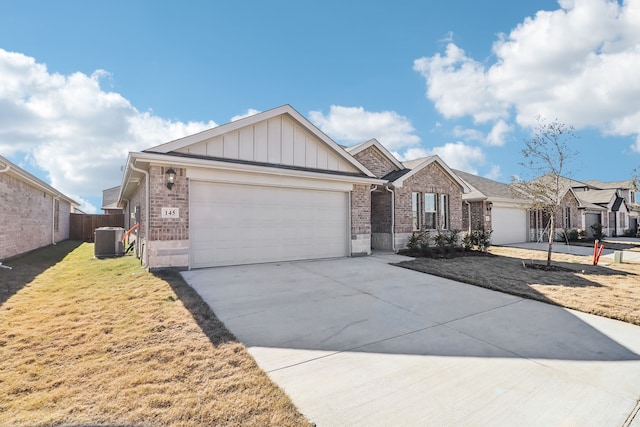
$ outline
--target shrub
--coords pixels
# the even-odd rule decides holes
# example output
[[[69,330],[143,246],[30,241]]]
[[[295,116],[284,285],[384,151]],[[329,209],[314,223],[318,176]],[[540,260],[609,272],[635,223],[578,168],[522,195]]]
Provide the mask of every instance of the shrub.
[[[438,232],[434,238],[435,245],[440,249],[444,249],[447,244],[447,235],[438,230]]]
[[[591,230],[593,231],[593,235],[595,240],[602,240],[605,236],[603,232],[603,225],[599,223],[597,223],[590,226]]]
[[[449,247],[453,248],[457,246],[458,246],[458,238],[460,234],[460,230],[455,230],[455,229],[449,231],[449,235],[447,236],[446,243]]]
[[[472,231],[472,243],[479,251],[484,252],[488,250],[491,245],[491,238],[492,230],[486,230],[483,224],[479,224],[478,229]]]
[[[465,233],[465,234],[461,241],[463,250],[467,251],[472,250],[474,245],[472,233]]]
[[[574,229],[564,229],[562,232],[561,237],[562,235],[562,241],[577,241],[579,238],[579,234],[578,230]]]
[[[418,233],[414,232],[408,239],[407,246],[408,249],[413,252],[418,250],[421,249],[422,243],[422,233]]]

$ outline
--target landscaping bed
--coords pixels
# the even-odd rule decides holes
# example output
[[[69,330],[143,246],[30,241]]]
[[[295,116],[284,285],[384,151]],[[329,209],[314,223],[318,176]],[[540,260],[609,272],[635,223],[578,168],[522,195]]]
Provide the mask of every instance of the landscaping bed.
[[[591,257],[584,257],[553,253],[554,271],[546,271],[541,268],[527,268],[527,264],[545,265],[547,252],[503,247],[493,247],[488,251],[492,256],[467,256],[444,258],[420,258],[395,264],[399,266],[482,287],[581,311],[608,317],[640,325],[640,264],[617,264],[593,266]]]
[[[151,274],[141,268],[138,260],[131,256],[99,260],[93,258],[93,245],[65,242],[8,262],[14,269],[0,271],[1,300],[0,307],[0,426],[87,425],[193,426],[212,425],[239,426],[290,426],[309,425],[284,393],[258,367],[243,345],[234,338],[192,288],[186,284],[178,273]]]

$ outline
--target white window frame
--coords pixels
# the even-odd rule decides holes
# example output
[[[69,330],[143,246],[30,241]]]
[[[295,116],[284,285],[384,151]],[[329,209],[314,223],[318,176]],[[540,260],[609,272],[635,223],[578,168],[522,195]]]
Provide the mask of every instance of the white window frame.
[[[421,197],[421,193],[417,192],[412,192],[411,199],[412,197],[412,225],[414,231],[419,231],[422,225],[421,216],[422,218],[421,211],[421,202],[420,204]]]
[[[435,193],[424,193],[423,199],[424,201],[423,209],[425,217],[424,218],[424,227],[427,229],[438,229],[438,195]],[[433,210],[427,210],[427,208],[433,206]],[[429,199],[431,203],[427,203]]]
[[[449,222],[449,198],[448,194],[440,194],[439,201],[439,222],[440,228],[444,230],[448,230],[450,225]]]

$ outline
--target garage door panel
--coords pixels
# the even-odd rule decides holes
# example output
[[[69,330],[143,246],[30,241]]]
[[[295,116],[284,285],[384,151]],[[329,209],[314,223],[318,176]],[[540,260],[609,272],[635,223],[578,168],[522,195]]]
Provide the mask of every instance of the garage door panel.
[[[192,252],[192,267],[201,267],[344,256],[348,255],[348,203],[347,192],[338,192],[202,182],[192,181],[190,193],[191,204],[190,215],[190,236]]]
[[[492,208],[492,216],[493,232],[491,238],[491,242],[496,245],[514,243],[521,243],[527,241],[527,215],[526,210],[518,208],[498,207]]]

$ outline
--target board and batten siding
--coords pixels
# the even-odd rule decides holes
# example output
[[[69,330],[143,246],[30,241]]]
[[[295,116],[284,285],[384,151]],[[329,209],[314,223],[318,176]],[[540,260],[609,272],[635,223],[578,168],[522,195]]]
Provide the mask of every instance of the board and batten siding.
[[[251,126],[244,127],[177,150],[180,153],[212,157],[306,168],[342,172],[359,172],[355,167],[342,158],[323,142],[286,115],[283,115],[259,122]]]

